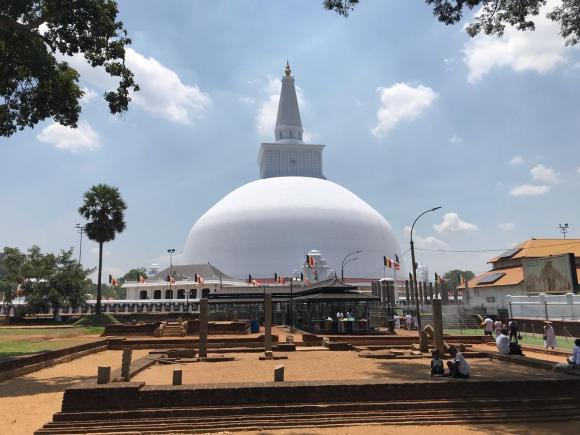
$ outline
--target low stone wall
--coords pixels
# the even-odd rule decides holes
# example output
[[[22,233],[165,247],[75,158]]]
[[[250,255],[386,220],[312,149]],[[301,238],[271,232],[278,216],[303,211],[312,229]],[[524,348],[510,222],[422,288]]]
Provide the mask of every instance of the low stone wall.
[[[451,399],[455,400],[479,398],[498,399],[534,397],[540,390],[545,397],[575,396],[580,398],[580,379],[570,378],[559,379],[495,380],[483,380],[471,379],[467,382],[447,381],[411,381],[394,383],[384,379],[353,381],[323,381],[301,382],[195,385],[167,386],[147,386],[143,383],[119,383],[103,385],[91,385],[73,386],[65,391],[62,407],[62,412],[104,411],[164,408],[178,408],[202,406],[261,405],[275,405],[309,403],[321,403],[390,401]]]
[[[131,324],[112,324],[106,325],[104,331],[103,336],[115,336],[138,335],[146,335],[153,336],[154,332],[159,326],[162,322],[143,322],[145,323]]]
[[[556,335],[560,335],[564,336],[568,335],[567,332],[576,338],[580,338],[580,321],[572,321],[550,320],[555,331]],[[542,335],[543,333],[544,320],[525,318],[515,318],[518,322],[521,331],[531,332],[533,331],[537,334]]]
[[[30,373],[84,356],[89,354],[107,350],[107,340],[99,340],[92,342],[57,350],[45,352],[28,356],[14,358],[6,361],[0,362],[0,380],[6,379]]]
[[[245,321],[240,321],[220,322],[210,321],[208,324],[208,334],[218,335],[222,334],[226,335],[235,334],[249,334],[250,330],[250,326],[249,322]],[[199,320],[197,319],[187,321],[187,334],[199,334]]]

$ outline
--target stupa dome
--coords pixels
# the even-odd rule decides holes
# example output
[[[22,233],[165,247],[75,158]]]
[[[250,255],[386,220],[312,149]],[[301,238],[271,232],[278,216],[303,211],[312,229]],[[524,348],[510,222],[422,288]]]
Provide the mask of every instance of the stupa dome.
[[[352,251],[363,250],[357,256],[360,260],[348,263],[346,277],[379,277],[383,275],[382,260],[384,255],[391,256],[400,252],[389,224],[375,209],[349,190],[333,182],[319,178],[288,176],[263,179],[248,183],[230,193],[210,209],[195,223],[188,236],[181,262],[196,264],[209,262],[231,276],[244,277],[250,274],[256,277],[271,277],[274,273],[289,274],[304,261],[305,254],[312,249],[316,249],[324,254],[328,264],[339,273],[343,257]]]

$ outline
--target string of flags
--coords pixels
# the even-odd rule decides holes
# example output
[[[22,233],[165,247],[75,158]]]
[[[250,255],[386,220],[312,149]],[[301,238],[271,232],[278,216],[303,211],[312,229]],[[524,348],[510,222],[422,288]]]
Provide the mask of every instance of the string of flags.
[[[400,270],[400,264],[398,256],[395,253],[395,260],[391,259],[390,257],[384,256],[383,258],[384,262],[384,266],[391,269],[392,267],[396,270]]]

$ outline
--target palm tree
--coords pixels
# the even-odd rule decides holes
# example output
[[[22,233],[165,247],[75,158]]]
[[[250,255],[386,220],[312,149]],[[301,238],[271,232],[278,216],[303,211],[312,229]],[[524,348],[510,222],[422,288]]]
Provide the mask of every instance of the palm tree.
[[[84,195],[84,204],[79,208],[79,212],[87,222],[85,227],[88,238],[99,243],[99,255],[98,274],[97,295],[96,314],[101,314],[101,282],[102,264],[103,244],[110,241],[114,240],[117,233],[121,233],[125,228],[126,224],[124,220],[124,211],[127,207],[120,194],[118,188],[104,184],[100,184],[92,187]]]

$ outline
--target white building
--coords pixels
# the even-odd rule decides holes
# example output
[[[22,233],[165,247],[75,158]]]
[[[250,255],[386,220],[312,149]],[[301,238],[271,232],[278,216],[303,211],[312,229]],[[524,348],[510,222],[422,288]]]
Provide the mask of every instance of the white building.
[[[233,277],[286,275],[290,275],[302,262],[308,250],[315,248],[324,254],[329,267],[339,270],[343,259],[350,252],[361,250],[358,261],[348,264],[348,277],[381,277],[383,270],[383,255],[401,254],[390,225],[378,212],[358,196],[341,186],[325,179],[322,168],[322,153],[324,146],[303,143],[303,131],[293,77],[288,65],[283,78],[276,125],[274,133],[275,142],[262,143],[258,157],[261,179],[247,184],[233,191],[208,210],[192,227],[179,262],[183,264],[201,264],[211,262]]]

